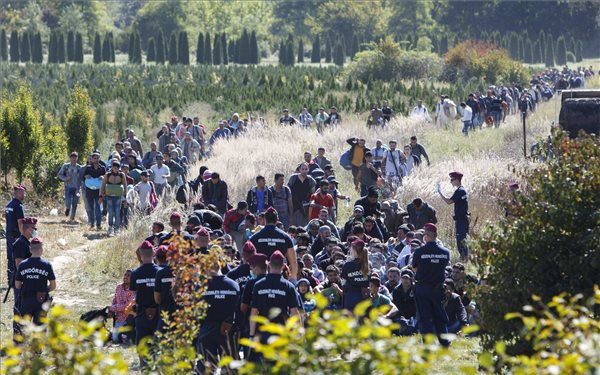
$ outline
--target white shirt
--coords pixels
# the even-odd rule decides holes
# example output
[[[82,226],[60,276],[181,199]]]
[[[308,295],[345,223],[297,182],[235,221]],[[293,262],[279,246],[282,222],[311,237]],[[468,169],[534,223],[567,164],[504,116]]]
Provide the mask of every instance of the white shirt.
[[[390,150],[386,150],[384,154],[384,158],[386,159],[385,171],[388,176],[391,175],[398,176],[402,174],[402,170],[400,161],[402,157],[400,150],[396,149],[394,151]],[[392,158],[392,153],[393,155],[393,161]]]
[[[470,121],[472,120],[472,109],[468,105],[463,108],[463,122]]]
[[[157,163],[150,168],[153,173],[154,179],[154,183],[157,184],[161,185],[167,183],[167,179],[163,176],[168,175],[170,175],[170,171],[169,167],[163,164],[162,167],[158,167]]]
[[[383,146],[379,148],[376,148],[378,147],[371,149],[371,152],[375,161],[382,160],[385,154],[385,153],[388,149],[384,146]]]
[[[397,263],[399,268],[405,267],[408,264],[405,264],[405,257],[410,254],[411,254],[411,248],[410,244],[405,246],[404,246],[397,259]]]
[[[413,116],[418,117],[422,117],[424,120],[429,121],[430,121],[430,117],[427,108],[424,106],[418,107],[420,106],[415,106],[412,110],[410,115]]]
[[[152,190],[152,187],[150,183],[145,183],[142,181],[135,185],[134,189],[135,191],[138,195],[140,203],[140,208],[145,210],[148,206],[149,202],[149,197]]]

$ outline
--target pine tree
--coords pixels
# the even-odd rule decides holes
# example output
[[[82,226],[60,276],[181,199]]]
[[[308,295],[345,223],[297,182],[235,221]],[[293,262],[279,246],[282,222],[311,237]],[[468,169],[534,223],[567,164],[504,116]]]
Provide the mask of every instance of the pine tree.
[[[150,62],[155,61],[156,57],[156,50],[155,41],[153,37],[149,38],[147,45],[146,60],[148,62]]]
[[[334,63],[339,66],[343,66],[344,64],[344,55],[342,43],[339,40],[336,44],[335,49],[334,59]]]
[[[319,35],[316,35],[312,45],[311,59],[311,63],[320,63],[321,58],[320,49],[320,39]]]
[[[183,65],[189,65],[189,51],[188,36],[186,31],[182,31],[179,33],[178,46],[178,51],[179,63]]]
[[[295,62],[294,43],[293,38],[289,38],[287,43],[286,60],[286,64],[290,66],[293,66]]]
[[[332,52],[331,39],[328,37],[326,37],[325,59],[326,64],[327,63],[330,63],[332,60]]]
[[[205,60],[206,64],[211,65],[212,63],[212,51],[210,34],[208,31],[205,36],[204,48],[204,52]]]
[[[164,33],[163,32],[160,28],[156,44],[156,57],[155,61],[159,64],[164,64],[166,58]]]
[[[102,62],[102,48],[101,41],[99,33],[96,33],[94,39],[93,58],[93,62],[94,64],[98,64]],[[130,57],[129,62],[132,63],[132,50],[130,53]]]
[[[87,155],[92,151],[93,145],[93,124],[95,116],[91,106],[91,101],[88,92],[83,88],[76,86],[73,91],[67,111],[65,123],[65,132],[67,137],[68,151],[76,151],[81,155]]]
[[[576,58],[576,62],[581,62],[583,59],[583,42],[580,40],[578,40],[576,46],[575,54]]]
[[[52,31],[50,35],[48,46],[48,57],[47,62],[50,63],[55,63],[57,62],[56,51],[57,50],[56,45],[57,44],[56,39],[56,32]]]
[[[31,60],[31,45],[30,41],[29,32],[28,31],[24,31],[21,35],[20,50],[20,61],[23,62],[30,62]]]
[[[134,61],[135,36],[133,32],[129,34],[128,53],[128,62],[133,65]]]
[[[538,40],[534,43],[533,48],[533,55],[534,63],[540,63],[544,61],[544,55],[542,47],[540,40]]]
[[[546,42],[547,40],[546,35],[543,29],[541,29],[538,35],[538,40],[540,43],[540,47],[543,53],[540,61],[538,62],[543,62],[544,58],[545,60]]]
[[[246,29],[244,29],[240,40],[240,50],[239,55],[240,63],[243,64],[248,64],[251,62],[250,59],[250,37]]]
[[[81,33],[77,33],[75,39],[75,61],[81,63],[85,62],[84,61],[83,42],[83,38]]]
[[[225,32],[224,31],[221,35],[221,45],[222,57],[222,61],[224,65],[228,65],[229,61],[228,51],[227,46],[228,46],[227,41],[227,37]]]
[[[559,66],[563,66],[567,64],[567,52],[565,39],[562,35],[557,39],[556,56],[556,64]]]
[[[214,65],[219,65],[222,63],[221,58],[222,58],[221,43],[221,39],[219,35],[220,34],[215,34],[214,41],[213,52],[213,56],[212,60]]]
[[[134,53],[133,57],[134,59],[134,63],[139,64],[143,63],[142,62],[142,55],[141,42],[141,38],[139,32],[135,32],[134,45]]]
[[[174,65],[178,63],[178,58],[177,39],[177,35],[175,31],[174,30],[170,37],[169,44],[169,49],[168,53],[169,59],[168,57],[169,63],[170,65]]]
[[[518,37],[516,33],[512,32],[509,36],[508,41],[508,49],[510,54],[513,59],[518,59],[519,57],[519,52]]]
[[[57,44],[57,57],[58,63],[65,63],[66,61],[66,54],[65,45],[64,34],[61,32],[58,33]]]
[[[280,65],[286,65],[286,49],[283,41],[281,41],[279,45],[278,54],[278,61]]]
[[[530,39],[526,39],[525,43],[524,52],[524,56],[523,58],[525,62],[530,64],[534,63],[533,54],[533,47]]]
[[[200,32],[198,36],[197,42],[196,55],[196,63],[199,64],[204,64],[205,60],[204,55],[204,36],[202,32]]]
[[[353,33],[352,46],[352,53],[351,58],[354,58],[355,54],[359,52],[360,46],[358,35],[354,34]]]
[[[0,29],[0,61],[8,61],[8,46],[6,32],[4,29]]]
[[[546,41],[545,62],[545,66],[548,67],[554,67],[555,65],[555,58],[554,43],[553,38],[551,34],[548,34],[547,37]]]
[[[75,59],[75,36],[73,31],[68,31],[67,36],[67,61],[72,63]]]
[[[43,52],[41,36],[40,32],[37,32],[33,38],[32,51],[32,61],[35,63],[42,63],[43,61]]]
[[[11,32],[10,41],[10,62],[18,63],[20,59],[19,46],[19,39],[17,31],[13,31]]]
[[[230,59],[233,63],[237,63],[238,61],[236,60],[235,51],[235,44],[236,44],[234,40],[229,40],[228,49],[228,54]]]
[[[111,61],[110,50],[110,42],[108,33],[104,34],[104,39],[102,45],[102,61],[109,62]]]
[[[259,64],[260,59],[259,58],[260,55],[259,52],[257,40],[256,31],[252,31],[250,38],[250,63],[253,64]]]
[[[298,47],[298,51],[297,62],[299,63],[303,63],[304,61],[304,44],[302,39],[301,37],[299,43]]]
[[[234,47],[234,55],[236,63],[241,64],[243,60],[242,61],[241,52],[241,43],[242,45],[241,38],[237,40],[236,41]]]
[[[116,58],[114,44],[114,37],[112,32],[109,32],[108,35],[109,35],[110,51],[110,62],[114,63],[116,62]]]

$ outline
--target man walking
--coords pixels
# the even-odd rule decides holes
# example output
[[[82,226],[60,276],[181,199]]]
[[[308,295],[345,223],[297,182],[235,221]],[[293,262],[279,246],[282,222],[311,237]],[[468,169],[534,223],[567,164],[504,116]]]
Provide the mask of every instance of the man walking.
[[[299,172],[291,176],[288,182],[288,185],[292,194],[293,208],[292,220],[291,224],[298,226],[305,226],[308,222],[308,209],[310,202],[310,198],[316,188],[316,182],[312,177],[308,175],[309,169],[308,163],[300,163],[298,170]]]
[[[91,231],[96,225],[97,230],[101,230],[101,224],[102,214],[100,206],[100,191],[103,176],[106,175],[106,168],[100,164],[100,155],[97,151],[92,154],[92,164],[86,167],[84,174],[86,181],[86,198],[88,202],[88,210],[87,214],[88,218],[88,222]]]
[[[73,151],[70,155],[70,161],[62,166],[58,173],[58,178],[64,182],[66,211],[65,209],[65,216],[70,217],[70,221],[74,222],[79,198],[79,190],[81,186],[80,171],[82,166],[77,163],[78,157],[78,153]]]
[[[419,332],[424,335],[429,334],[436,334],[441,345],[445,346],[449,346],[449,341],[441,336],[448,333],[447,324],[448,320],[442,304],[445,275],[445,269],[449,262],[450,258],[449,250],[436,244],[437,234],[437,228],[434,224],[428,223],[424,226],[425,233],[424,234],[425,245],[415,250],[412,259],[412,267],[416,272],[415,280],[416,280],[415,296],[417,305],[417,311],[419,318]]]
[[[468,248],[465,242],[466,241],[469,228],[470,214],[468,206],[468,195],[466,190],[462,185],[462,180],[463,174],[459,172],[451,172],[449,175],[452,186],[456,188],[456,190],[450,198],[446,198],[443,194],[438,183],[438,192],[443,200],[448,204],[454,204],[454,214],[453,218],[455,222],[457,248],[460,254],[461,262],[468,262]]]
[[[278,213],[280,221],[282,222],[285,229],[289,228],[291,216],[293,212],[293,203],[291,189],[285,184],[285,176],[281,173],[275,173],[274,180],[274,184],[268,189],[271,191],[273,198],[273,206]]]

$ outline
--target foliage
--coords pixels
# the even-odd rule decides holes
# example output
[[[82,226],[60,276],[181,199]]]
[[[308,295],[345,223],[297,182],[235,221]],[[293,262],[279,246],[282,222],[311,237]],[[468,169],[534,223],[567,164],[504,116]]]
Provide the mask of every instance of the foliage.
[[[56,43],[57,53],[57,62],[60,63],[65,63],[66,61],[66,55],[65,44],[64,35],[62,32],[58,32],[57,45]]]
[[[335,64],[339,66],[343,66],[345,58],[343,49],[342,44],[339,40],[335,45],[334,62]]]
[[[8,49],[7,38],[5,29],[1,29],[0,32],[0,61],[8,61]]]
[[[2,128],[7,142],[9,145],[9,151],[4,157],[7,163],[6,171],[13,169],[15,170],[17,181],[21,182],[26,172],[31,167],[34,152],[39,146],[41,134],[41,126],[39,113],[33,105],[33,100],[31,91],[28,87],[22,86],[19,89],[14,100],[5,103],[2,118]]]
[[[420,374],[429,372],[433,363],[440,360],[448,360],[447,352],[433,343],[434,337],[427,337],[424,344],[417,336],[407,337],[394,336],[393,331],[399,327],[382,317],[382,309],[369,309],[371,301],[362,302],[355,310],[356,317],[345,312],[324,310],[327,303],[326,298],[320,295],[315,295],[318,308],[308,316],[304,325],[299,324],[297,317],[292,317],[283,325],[271,323],[264,317],[257,317],[262,332],[269,332],[274,336],[265,344],[247,339],[240,341],[263,355],[266,361],[265,365],[243,362],[237,362],[230,358],[223,359],[220,365],[238,368],[240,374],[335,374]]]
[[[585,375],[592,374],[600,368],[600,321],[593,311],[600,307],[600,288],[596,286],[592,297],[587,302],[581,293],[570,297],[565,293],[556,296],[546,305],[542,303],[539,297],[533,296],[534,304],[524,306],[523,313],[506,313],[505,320],[516,320],[524,326],[523,338],[532,343],[534,353],[530,355],[520,355],[510,356],[505,350],[505,345],[501,342],[495,345],[495,350],[498,357],[494,363],[490,354],[480,356],[481,364],[487,373],[495,374],[499,368],[509,368],[509,374],[526,374],[545,375],[562,374]]]
[[[199,64],[204,64],[205,62],[204,47],[204,37],[202,32],[200,32],[198,36],[196,51],[196,63]]]
[[[67,52],[67,62],[71,62],[75,61],[75,35],[73,31],[69,30],[67,34],[67,42],[66,46]]]
[[[448,51],[444,57],[445,61],[444,78],[452,82],[463,81],[475,78],[477,80],[482,79],[487,82],[494,83],[499,81],[510,82],[525,82],[528,73],[522,65],[510,58],[507,51],[498,47],[491,43],[474,41],[464,41]]]
[[[560,36],[557,40],[556,55],[556,64],[560,66],[563,66],[567,64],[567,51],[566,42],[564,36]]]
[[[93,60],[94,64],[98,64],[103,61],[102,60],[102,48],[100,36],[97,32],[94,38],[93,56]]]
[[[19,62],[19,39],[17,31],[12,30],[10,38],[10,62]]]
[[[20,49],[20,58],[21,62],[27,62],[31,61],[31,48],[30,37],[29,33],[26,31],[24,32],[23,32],[21,36]]]
[[[29,174],[33,187],[38,195],[54,196],[58,191],[61,185],[61,181],[56,177],[59,170],[67,157],[68,146],[65,131],[61,125],[54,124],[47,127],[40,141],[40,145],[34,152],[33,160],[31,170]]]
[[[70,312],[60,306],[55,306],[48,312],[46,329],[41,329],[28,322],[25,327],[25,341],[23,345],[15,344],[11,339],[2,344],[2,350],[5,356],[2,361],[3,374],[10,375],[40,375],[50,373],[57,373],[79,375],[111,375],[126,374],[128,370],[127,364],[118,352],[107,354],[103,349],[106,333],[100,332],[100,323],[94,322],[89,324],[82,322],[74,322],[69,319]]]
[[[312,45],[311,59],[311,63],[320,63],[321,57],[321,48],[320,39],[319,35],[316,35]]]
[[[164,35],[162,29],[160,29],[158,34],[156,46],[156,59],[155,61],[159,64],[163,64],[166,60],[166,51]]]
[[[299,63],[303,63],[304,61],[304,43],[302,39],[300,39],[299,42],[298,46],[297,61]]]
[[[168,60],[170,65],[174,65],[178,63],[179,62],[178,55],[178,51],[177,36],[176,32],[173,32],[170,37],[169,41],[168,56]]]
[[[516,203],[510,207],[511,217],[489,228],[489,232],[477,241],[474,260],[487,285],[479,291],[478,303],[481,308],[484,332],[483,343],[489,350],[497,340],[511,343],[512,350],[519,351],[530,349],[534,342],[513,341],[518,335],[522,325],[515,321],[505,321],[501,318],[508,312],[517,311],[527,302],[531,293],[540,296],[542,302],[547,302],[555,295],[564,292],[589,296],[600,272],[600,235],[597,230],[600,210],[600,162],[599,138],[587,136],[574,141],[558,135],[553,141],[555,157],[525,172],[523,177],[527,180],[522,192],[515,195]]]
[[[179,63],[185,65],[189,65],[189,51],[188,36],[187,32],[183,31],[182,30],[179,34],[178,43],[178,59]]]
[[[210,33],[207,32],[205,36],[204,47],[204,60],[206,64],[211,65],[213,61],[212,56],[212,51]]]
[[[547,34],[546,44],[545,57],[544,62],[546,67],[554,67],[555,61],[555,55],[554,42],[553,38],[551,34]]]
[[[68,152],[77,151],[80,157],[84,158],[91,153],[93,146],[92,140],[94,112],[91,107],[91,103],[89,95],[86,89],[76,86],[73,91],[70,103],[67,111],[65,131],[67,138]]]
[[[83,63],[84,59],[83,42],[83,37],[81,33],[77,33],[75,39],[75,62]]]
[[[146,55],[146,60],[147,62],[151,62],[156,60],[156,48],[154,38],[150,38],[148,42],[148,45]]]
[[[402,51],[399,44],[393,41],[391,37],[387,37],[380,41],[375,49],[357,53],[354,59],[345,71],[347,76],[351,76],[366,82],[371,79],[374,80],[393,81],[399,79],[434,79],[438,77],[440,73],[441,59],[434,54],[429,52],[409,51]]]

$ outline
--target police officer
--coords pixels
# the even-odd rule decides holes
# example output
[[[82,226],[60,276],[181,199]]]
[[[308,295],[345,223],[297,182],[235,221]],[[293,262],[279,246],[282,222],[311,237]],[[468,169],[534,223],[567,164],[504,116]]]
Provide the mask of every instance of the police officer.
[[[159,245],[168,245],[172,242],[174,242],[176,238],[180,238],[184,240],[192,249],[193,245],[193,236],[182,229],[182,215],[178,212],[173,212],[170,216],[169,223],[170,221],[171,231],[163,236],[159,240]]]
[[[168,247],[163,245],[158,247],[154,255],[157,265],[162,268],[159,269],[156,274],[154,288],[154,300],[159,307],[159,314],[157,328],[157,332],[163,332],[165,329],[165,322],[163,316],[165,312],[168,316],[170,318],[177,308],[177,306],[172,293],[172,286],[174,279],[172,270],[167,261]]]
[[[25,197],[26,187],[18,185],[13,188],[13,199],[5,206],[6,226],[7,261],[8,280],[10,285],[13,285],[15,268],[13,249],[13,245],[22,232],[20,220],[25,217],[24,210],[23,201]]]
[[[256,252],[264,254],[269,258],[278,250],[283,249],[285,252],[293,284],[296,281],[298,266],[296,255],[291,237],[287,233],[276,227],[278,220],[278,215],[276,210],[271,206],[265,213],[265,219],[266,223],[265,227],[253,235],[250,240],[256,248]]]
[[[158,319],[158,306],[154,299],[154,294],[156,275],[159,269],[159,267],[153,263],[153,246],[149,241],[145,241],[139,246],[138,253],[142,264],[131,273],[130,290],[135,292],[136,308],[135,328],[136,334],[136,344],[138,345],[145,339],[149,337],[151,338],[156,331]],[[140,364],[142,368],[146,368],[146,360],[140,356]]]
[[[267,272],[267,259],[266,255],[258,253],[250,257],[247,262],[250,268],[251,278],[245,285],[242,293],[240,310],[241,312],[241,319],[237,320],[238,327],[240,332],[240,336],[244,338],[249,336],[249,326],[250,308],[252,300],[253,290],[255,284],[262,279],[263,279]],[[245,358],[247,358],[248,352],[248,348],[244,347]]]
[[[297,316],[301,319],[299,314],[300,298],[293,284],[281,276],[285,258],[278,249],[271,255],[269,265],[270,273],[260,280],[256,282],[253,289],[251,305],[249,335],[251,339],[257,332],[257,323],[254,317],[259,316],[267,318],[273,323],[284,324],[290,316]],[[270,334],[265,332],[261,332],[261,342],[266,343]],[[249,360],[260,360],[260,356],[255,356]],[[272,310],[276,310],[276,315],[271,314]]]
[[[20,220],[21,228],[21,234],[17,240],[12,245],[13,249],[14,267],[16,270],[20,263],[24,260],[31,257],[30,246],[30,240],[38,235],[36,225],[38,220],[34,218],[27,217]],[[15,288],[14,291],[14,313],[18,314],[19,289]],[[15,326],[13,327],[16,329],[19,327]]]
[[[251,267],[248,261],[250,258],[256,254],[256,249],[253,243],[248,240],[243,246],[241,255],[242,263],[231,271],[227,273],[227,276],[236,282],[240,286],[240,290],[243,290],[246,284],[251,278]]]
[[[434,224],[426,223],[423,228],[425,232],[424,237],[425,245],[415,250],[412,261],[412,267],[416,272],[415,279],[416,281],[415,292],[419,330],[422,335],[436,333],[441,345],[448,346],[449,342],[440,336],[447,333],[447,316],[442,304],[443,292],[443,288],[445,277],[445,269],[449,262],[450,256],[449,250],[437,244],[437,228]]]
[[[463,174],[459,172],[451,172],[449,175],[451,183],[456,189],[452,196],[450,198],[446,198],[439,188],[438,191],[442,199],[448,204],[454,204],[454,214],[453,218],[455,223],[457,248],[460,254],[460,258],[462,262],[466,262],[468,259],[468,248],[466,244],[466,240],[469,228],[470,214],[468,206],[468,195],[466,190],[462,185],[462,180]]]
[[[240,295],[240,289],[237,283],[228,277],[223,275],[221,271],[221,266],[227,263],[223,257],[222,261],[216,261],[211,266],[209,270],[210,276],[206,291],[203,296],[208,305],[205,318],[202,321],[197,343],[197,352],[203,356],[203,362],[201,361],[197,364],[199,373],[212,373],[219,361],[219,355],[224,355],[233,356],[236,346],[233,340],[232,328],[235,321],[235,316],[238,307]],[[207,362],[212,368],[207,370],[204,363]]]
[[[32,317],[34,324],[41,324],[40,320],[43,310],[43,304],[50,299],[49,293],[56,289],[56,278],[51,264],[46,260],[41,258],[43,251],[43,243],[42,239],[38,237],[34,237],[31,241],[31,257],[22,261],[19,265],[16,272],[15,283],[16,289],[20,290],[19,312],[21,317]]]

